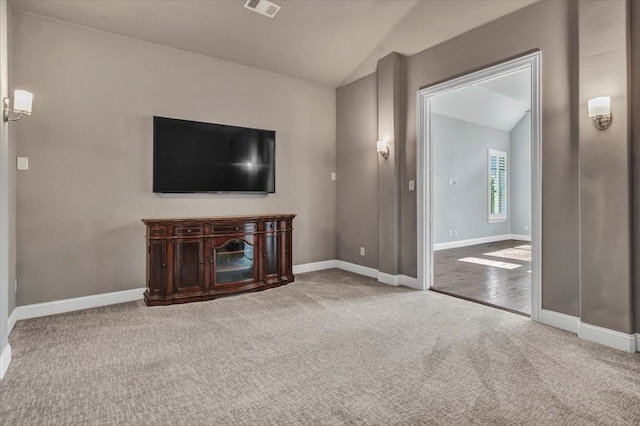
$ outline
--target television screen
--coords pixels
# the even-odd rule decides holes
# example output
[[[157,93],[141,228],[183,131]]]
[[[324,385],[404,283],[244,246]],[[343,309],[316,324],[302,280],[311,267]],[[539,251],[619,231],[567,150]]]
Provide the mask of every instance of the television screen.
[[[154,117],[153,193],[233,192],[275,193],[275,131],[264,130],[159,117]]]

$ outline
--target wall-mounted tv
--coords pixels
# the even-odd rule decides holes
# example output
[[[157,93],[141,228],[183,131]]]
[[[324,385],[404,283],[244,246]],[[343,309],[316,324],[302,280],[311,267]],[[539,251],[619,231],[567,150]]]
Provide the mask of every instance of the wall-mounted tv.
[[[153,175],[153,193],[223,193],[230,192],[275,193],[275,148],[276,132],[272,131],[159,117],[155,116],[154,121]]]

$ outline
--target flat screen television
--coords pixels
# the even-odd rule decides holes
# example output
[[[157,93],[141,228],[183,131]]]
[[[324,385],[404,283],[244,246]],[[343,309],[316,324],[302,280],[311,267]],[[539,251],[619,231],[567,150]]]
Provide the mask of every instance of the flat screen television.
[[[275,193],[275,150],[276,132],[274,131],[198,122],[154,116],[153,168],[153,193],[224,193],[228,192]]]

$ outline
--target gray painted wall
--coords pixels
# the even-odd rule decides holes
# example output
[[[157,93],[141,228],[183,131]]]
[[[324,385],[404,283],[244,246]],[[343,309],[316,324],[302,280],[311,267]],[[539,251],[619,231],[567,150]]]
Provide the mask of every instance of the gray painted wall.
[[[511,233],[519,235],[531,235],[531,118],[531,114],[527,113],[517,125],[513,129],[510,133],[510,155],[509,166],[510,184],[509,195],[511,226]]]
[[[377,70],[377,94],[378,106],[377,110],[378,136],[376,140],[386,140],[389,151],[389,158],[378,157],[378,164],[378,251],[378,268],[380,272],[395,275],[400,272],[400,195],[402,160],[404,155],[405,133],[403,125],[404,116],[405,70],[406,58],[396,53],[392,53],[379,60]]]
[[[575,2],[556,1],[536,3],[515,13],[494,21],[451,40],[412,56],[407,59],[408,100],[407,107],[407,140],[405,166],[407,180],[416,178],[416,93],[421,87],[492,64],[537,48],[542,51],[542,113],[543,215],[542,304],[543,308],[579,317],[579,240],[578,217],[578,164],[575,102],[577,69],[575,61],[577,33],[576,28],[576,6]],[[416,277],[416,195],[403,184],[402,191],[402,230],[401,237],[402,273]]]
[[[337,90],[337,134],[336,138],[337,148],[337,202],[338,206],[336,222],[337,236],[337,259],[378,269],[378,155],[376,151],[376,144],[378,131],[377,116],[377,81],[376,74],[372,74]],[[359,251],[360,247],[365,247],[365,257],[360,256]]]
[[[16,85],[34,92],[34,113],[18,125],[18,155],[29,157],[30,170],[19,174],[17,188],[19,305],[142,287],[145,281],[145,229],[139,219],[153,217],[183,217],[271,213],[294,213],[294,264],[335,259],[335,237],[336,187],[329,174],[335,170],[336,105],[335,90],[266,72],[18,12],[16,16]],[[152,119],[156,115],[277,130],[277,194],[266,196],[210,196],[160,197],[152,194]]]
[[[15,124],[0,122],[0,141],[3,145],[2,150],[3,154],[0,159],[4,177],[6,171],[6,211],[3,205],[2,214],[6,214],[8,227],[6,233],[8,248],[2,250],[5,254],[7,263],[2,263],[0,293],[0,353],[8,342],[8,318],[14,310],[16,302],[16,296],[13,285],[16,274],[16,233],[15,229],[16,217],[16,173],[14,160],[16,147]],[[6,96],[13,97],[13,81],[14,77],[13,73],[14,11],[13,5],[9,2],[2,2],[2,14],[6,13],[7,23],[6,28],[0,28],[0,37],[3,47],[6,39],[7,60],[0,63],[3,79],[6,74],[7,81],[2,81],[2,97]]]
[[[438,243],[509,234],[511,233],[511,214],[503,223],[488,223],[488,190],[487,186],[488,150],[492,149],[506,152],[510,170],[511,157],[510,150],[510,136],[508,132],[468,122],[437,114],[433,114],[431,118],[433,143],[433,221],[434,243]],[[450,236],[448,230],[458,230],[458,235]],[[458,183],[452,186],[448,179],[455,179]]]
[[[580,60],[579,65],[579,137],[580,177],[581,321],[585,323],[627,333],[634,332],[632,267],[631,180],[631,158],[629,125],[628,44],[629,2],[578,2]],[[615,120],[610,128],[605,131],[595,129],[588,115],[587,100],[598,96],[610,96],[612,112]]]
[[[17,253],[16,224],[16,182],[17,174],[15,165],[16,153],[16,125],[20,125],[21,123],[9,126],[8,139],[8,155],[9,167],[8,172],[9,194],[9,256],[8,311],[10,316],[16,306],[16,295],[14,282],[16,277]],[[15,16],[15,12],[11,2],[7,2],[8,6],[8,63],[9,93],[13,94],[14,88],[14,70]]]
[[[420,88],[534,49],[541,49],[543,58],[542,108],[543,124],[542,134],[543,148],[543,249],[542,304],[543,308],[579,317],[579,262],[577,112],[574,106],[577,101],[577,6],[574,1],[537,2],[529,7],[470,31],[460,36],[407,58],[407,100],[405,156],[401,174],[401,273],[416,277],[417,266],[416,192],[408,189],[407,181],[416,179],[416,93]],[[377,211],[363,211],[363,220],[372,221]],[[338,161],[352,161],[354,166],[368,160],[359,158],[342,159]],[[354,203],[339,208],[356,208]]]
[[[7,211],[8,197],[7,200],[0,202],[0,355],[4,351],[8,342],[8,320],[9,298],[7,258],[6,253],[7,232],[8,224],[4,219],[8,216]],[[8,70],[6,57],[8,57],[8,25],[5,25],[5,20],[8,20],[7,2],[0,2],[0,98],[9,96],[8,83]],[[0,119],[0,188],[8,183],[6,177],[6,173],[9,167],[8,154],[8,124]],[[1,188],[0,193],[0,199],[6,196],[7,192],[5,188]]]
[[[633,231],[634,245],[634,283],[635,305],[635,332],[640,334],[640,225],[640,182],[640,112],[640,78],[633,78],[633,76],[637,76],[640,71],[640,2],[631,2],[631,17],[630,21],[631,29],[631,70],[633,70],[631,82],[632,134],[632,151],[633,191],[632,195],[633,201],[633,222],[636,224]]]

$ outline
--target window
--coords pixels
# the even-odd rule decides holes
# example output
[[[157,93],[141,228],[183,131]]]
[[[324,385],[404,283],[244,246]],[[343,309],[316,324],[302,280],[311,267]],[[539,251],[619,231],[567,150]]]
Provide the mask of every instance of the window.
[[[507,220],[507,155],[504,151],[488,150],[488,178],[489,184],[488,191],[489,197],[488,202],[489,206],[488,213],[488,220],[490,223],[503,222]]]

